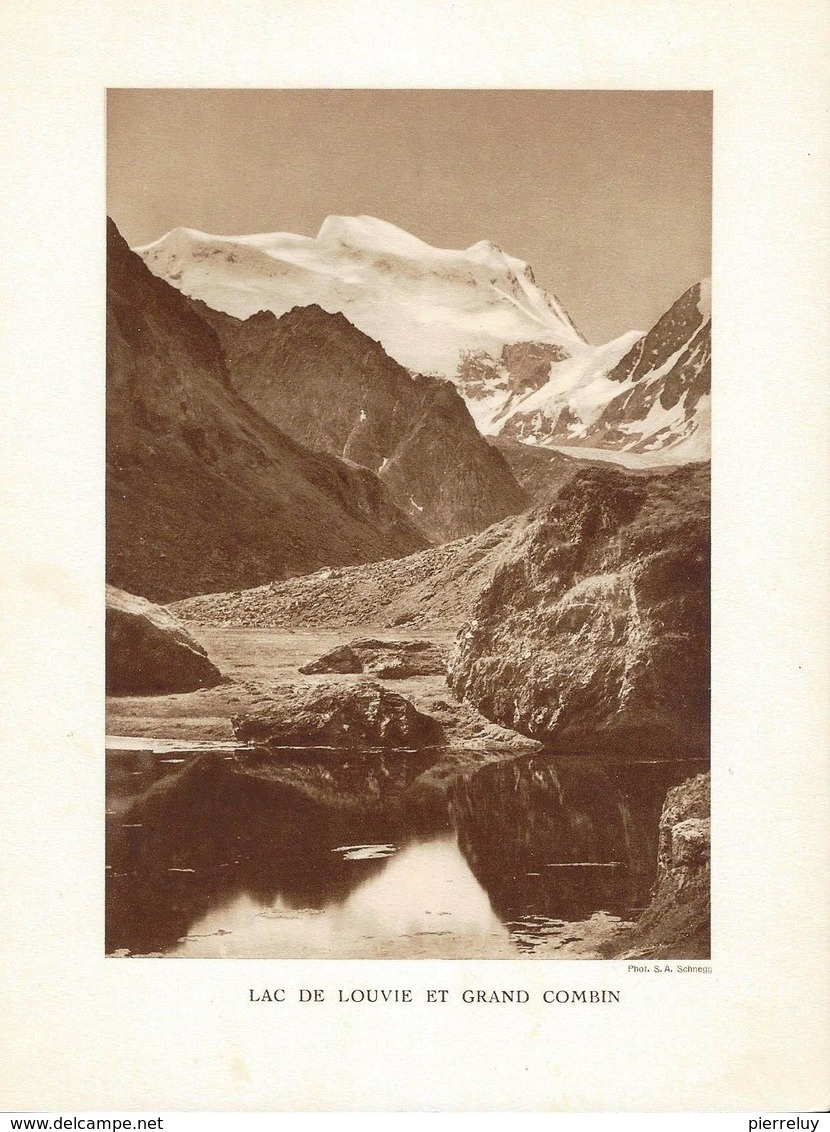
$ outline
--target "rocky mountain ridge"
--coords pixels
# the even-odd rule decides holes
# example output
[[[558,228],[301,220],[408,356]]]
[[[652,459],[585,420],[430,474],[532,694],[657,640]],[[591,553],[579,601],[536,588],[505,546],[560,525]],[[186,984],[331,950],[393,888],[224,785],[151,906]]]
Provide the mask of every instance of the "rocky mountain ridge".
[[[516,404],[501,430],[501,435],[537,445],[607,450],[658,463],[679,463],[708,460],[710,439],[711,346],[711,281],[705,280],[686,291],[642,338],[611,368],[594,374],[581,384],[568,384],[552,368],[550,381]]]
[[[329,314],[317,305],[293,309],[279,318],[266,311],[241,321],[198,304],[197,311],[216,328],[223,343],[229,376],[234,388],[265,418],[309,448],[338,456],[377,473],[396,503],[432,542],[442,542],[470,535],[511,514],[524,510],[529,502],[503,457],[480,436],[461,397],[451,383],[434,377],[412,375],[387,355],[382,346],[352,325],[343,314]]]
[[[455,383],[480,432],[537,444],[624,450],[658,465],[708,458],[708,280],[689,289],[647,334],[634,329],[603,345],[588,344],[556,297],[537,286],[531,267],[485,239],[464,250],[437,249],[398,227],[371,217],[329,216],[315,238],[278,232],[251,236],[217,236],[181,227],[138,250],[153,272],[213,308],[243,319],[265,310],[281,317],[295,307],[317,306],[332,314],[340,313],[412,373],[438,375]],[[648,372],[639,364],[648,358]]]

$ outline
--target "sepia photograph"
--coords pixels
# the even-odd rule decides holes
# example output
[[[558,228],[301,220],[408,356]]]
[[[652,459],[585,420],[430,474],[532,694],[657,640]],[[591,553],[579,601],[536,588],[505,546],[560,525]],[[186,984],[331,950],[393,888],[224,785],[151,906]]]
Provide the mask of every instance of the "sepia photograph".
[[[424,1112],[447,1128],[539,1115],[558,1126],[735,1130],[822,1123],[830,1066],[828,665],[830,532],[827,277],[829,231],[826,6],[594,0],[338,0],[57,5],[41,0],[2,16],[3,336],[1,625],[3,758],[0,1107],[13,1127],[157,1129],[326,1125],[404,1126]]]
[[[106,295],[106,954],[112,957],[263,959],[710,959],[709,711],[712,95],[706,90],[117,89],[108,90]]]

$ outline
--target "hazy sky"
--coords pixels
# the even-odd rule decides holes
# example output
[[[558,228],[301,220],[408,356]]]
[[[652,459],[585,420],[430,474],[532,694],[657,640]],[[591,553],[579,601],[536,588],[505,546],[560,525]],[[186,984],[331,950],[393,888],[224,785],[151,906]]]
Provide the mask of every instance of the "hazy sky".
[[[130,245],[146,243],[179,225],[225,235],[284,230],[314,236],[327,214],[367,214],[386,219],[438,247],[463,248],[486,238],[531,264],[539,284],[556,293],[586,338],[599,343],[630,329],[647,330],[679,294],[710,271],[711,213],[711,95],[707,92],[361,90],[130,90],[110,90],[108,117],[108,210]]]

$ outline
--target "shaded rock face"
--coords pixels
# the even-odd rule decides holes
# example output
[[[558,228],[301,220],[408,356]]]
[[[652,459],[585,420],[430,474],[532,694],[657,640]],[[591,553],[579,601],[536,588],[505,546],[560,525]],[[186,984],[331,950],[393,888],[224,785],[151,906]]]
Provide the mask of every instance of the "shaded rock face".
[[[549,380],[552,363],[566,361],[570,356],[568,350],[561,344],[532,341],[506,343],[497,359],[484,350],[467,350],[462,353],[455,380],[467,401],[484,400],[500,394],[504,397],[505,405],[503,412],[510,403],[511,397],[541,388]]]
[[[529,497],[539,503],[549,503],[567,483],[585,467],[584,461],[561,453],[555,450],[514,440],[502,436],[491,438],[490,442],[498,449],[509,463],[518,482]]]
[[[329,673],[354,674],[363,672],[363,661],[349,645],[343,645],[334,648],[316,660],[300,667],[299,671],[304,674],[325,674]]]
[[[335,455],[377,473],[396,503],[432,542],[443,542],[472,534],[527,507],[527,500],[504,458],[481,437],[461,396],[449,381],[410,373],[386,354],[382,346],[352,325],[343,314],[329,314],[317,305],[295,308],[279,318],[265,311],[243,321],[198,307],[220,333],[225,349],[230,380],[243,397],[268,420],[309,448]]]
[[[395,748],[417,748],[439,744],[443,731],[436,720],[418,711],[410,701],[376,683],[367,681],[349,685],[328,683],[305,687],[301,685],[280,685],[264,689],[261,699],[253,704],[243,717],[234,717],[232,721],[235,734],[241,741],[273,746],[299,747],[312,746]]]
[[[494,721],[576,753],[603,751],[628,755],[651,752],[662,757],[705,757],[708,749],[709,681],[709,467],[694,465],[670,472],[636,477],[611,468],[591,468],[570,481],[553,505],[541,510],[511,547],[460,633],[449,664],[449,686]]]
[[[348,565],[408,554],[426,547],[429,541],[394,504],[386,488],[373,473],[324,453],[312,453],[260,416],[230,385],[221,338],[182,294],[150,273],[109,222],[107,254],[107,580],[117,586],[162,602],[199,593],[242,588],[333,565]]]
[[[657,890],[667,885],[677,892],[686,887],[688,882],[695,879],[694,872],[709,865],[709,829],[711,790],[709,774],[701,774],[668,791],[661,816],[658,852],[658,867]]]
[[[187,692],[216,685],[224,680],[222,675],[209,659],[203,648],[195,641],[172,613],[135,595],[107,586],[106,611],[106,690],[108,695],[143,695]]]
[[[635,927],[621,942],[626,948],[622,957],[643,957],[706,958],[710,952],[710,774],[701,774],[668,791],[660,820],[657,877],[652,900]]]
[[[302,674],[335,673],[366,673],[381,679],[400,679],[412,677],[442,674],[446,671],[446,652],[430,641],[418,640],[383,641],[369,638],[353,640],[350,645],[339,646],[299,670]]]

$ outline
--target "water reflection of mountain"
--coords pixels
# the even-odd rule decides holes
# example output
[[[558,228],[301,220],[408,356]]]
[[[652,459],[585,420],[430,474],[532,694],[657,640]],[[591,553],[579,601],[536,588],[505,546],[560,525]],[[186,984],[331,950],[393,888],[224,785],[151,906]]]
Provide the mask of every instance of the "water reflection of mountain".
[[[435,757],[402,753],[355,755],[334,766],[315,760],[314,753],[304,752],[302,762],[287,763],[272,755],[253,752],[228,758],[202,754],[176,772],[159,779],[121,810],[116,799],[109,800],[112,814],[107,833],[107,950],[125,949],[137,953],[167,950],[207,911],[244,893],[267,908],[278,896],[293,908],[319,908],[345,899],[352,890],[384,866],[384,859],[345,860],[330,849],[341,844],[402,843],[448,829],[446,807],[438,793],[410,788]],[[125,781],[122,758],[110,754],[111,779]]]
[[[484,767],[474,775],[452,784],[449,807],[461,850],[476,878],[487,891],[496,914],[508,924],[532,916],[571,921],[586,918],[599,909],[627,917],[646,904],[656,871],[659,816],[668,789],[702,768],[685,762],[600,763],[577,759],[552,758],[542,753]]]
[[[256,752],[227,755],[216,751],[173,763],[142,754],[108,754],[107,951],[169,952],[207,914],[246,896],[265,911],[274,907],[321,910],[345,905],[353,892],[387,867],[390,858],[370,852],[332,852],[336,847],[385,845],[398,848],[455,834],[462,855],[499,919],[510,927],[519,950],[530,950],[545,933],[544,922],[583,920],[600,910],[626,916],[646,904],[656,871],[658,824],[667,790],[701,768],[688,763],[609,763],[536,754],[464,770],[440,753]],[[398,901],[425,899],[421,893],[395,892]],[[527,931],[531,920],[544,925]]]

